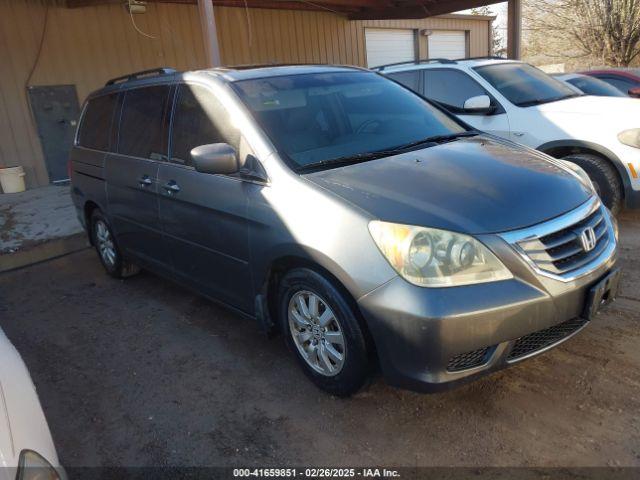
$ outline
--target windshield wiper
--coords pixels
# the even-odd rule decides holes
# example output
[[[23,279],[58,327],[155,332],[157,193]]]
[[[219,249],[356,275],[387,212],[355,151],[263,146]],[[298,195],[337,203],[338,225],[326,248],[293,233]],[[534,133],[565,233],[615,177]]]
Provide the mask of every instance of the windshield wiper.
[[[439,144],[454,140],[458,138],[476,136],[480,133],[477,131],[471,130],[451,134],[432,136],[419,140],[394,148],[393,151],[397,153],[397,152],[406,151],[411,149],[415,147],[427,144]]]
[[[361,153],[353,155],[318,161],[300,167],[296,170],[300,173],[302,173],[327,167],[335,167],[359,163],[377,159],[394,155],[408,151],[418,146],[430,144],[435,145],[453,140],[462,137],[476,136],[480,133],[476,131],[464,131],[458,133],[443,135],[432,136],[393,148],[392,149]]]
[[[302,166],[297,169],[298,173],[302,173],[330,166],[334,167],[359,163],[384,157],[396,154],[397,152],[393,150],[385,151],[381,151],[361,153],[353,155],[318,161]]]

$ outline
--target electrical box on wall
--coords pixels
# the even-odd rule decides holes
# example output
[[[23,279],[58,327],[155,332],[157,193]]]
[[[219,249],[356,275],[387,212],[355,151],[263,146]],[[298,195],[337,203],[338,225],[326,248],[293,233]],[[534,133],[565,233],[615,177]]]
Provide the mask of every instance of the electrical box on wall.
[[[141,14],[146,12],[146,2],[138,0],[127,0],[125,3],[125,7],[129,13],[134,14]]]

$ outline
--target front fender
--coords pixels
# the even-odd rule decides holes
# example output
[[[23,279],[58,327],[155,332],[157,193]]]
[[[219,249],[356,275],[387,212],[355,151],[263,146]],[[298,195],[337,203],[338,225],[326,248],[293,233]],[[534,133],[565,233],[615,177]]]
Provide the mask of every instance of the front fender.
[[[607,158],[616,169],[622,181],[624,190],[625,206],[628,208],[635,208],[640,207],[640,192],[633,190],[628,173],[621,159],[615,153],[599,144],[587,141],[571,139],[573,140],[560,140],[547,142],[535,148],[544,153],[559,148],[575,148],[583,150],[589,150]]]

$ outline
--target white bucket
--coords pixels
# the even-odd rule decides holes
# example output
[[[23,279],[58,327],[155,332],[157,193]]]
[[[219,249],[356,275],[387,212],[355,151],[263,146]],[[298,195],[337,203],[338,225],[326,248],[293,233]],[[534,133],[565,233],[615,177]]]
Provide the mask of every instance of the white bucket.
[[[13,167],[0,168],[0,183],[3,193],[16,193],[25,191],[25,179],[24,181],[25,173],[22,166]]]

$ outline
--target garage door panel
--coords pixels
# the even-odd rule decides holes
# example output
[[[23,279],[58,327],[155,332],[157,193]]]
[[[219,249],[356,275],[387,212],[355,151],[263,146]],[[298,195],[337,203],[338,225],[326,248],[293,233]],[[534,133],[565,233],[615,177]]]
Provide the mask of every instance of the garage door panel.
[[[466,31],[433,31],[428,38],[428,54],[429,58],[439,58],[458,59],[466,57]]]
[[[367,59],[367,63],[370,68],[381,65],[392,63],[408,61],[412,61],[416,59],[415,52],[415,35],[414,30],[408,29],[388,29],[366,28],[365,32]]]

